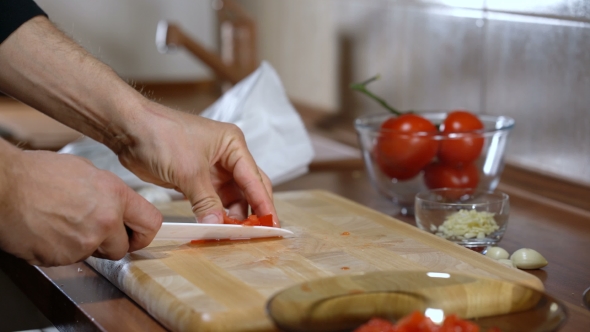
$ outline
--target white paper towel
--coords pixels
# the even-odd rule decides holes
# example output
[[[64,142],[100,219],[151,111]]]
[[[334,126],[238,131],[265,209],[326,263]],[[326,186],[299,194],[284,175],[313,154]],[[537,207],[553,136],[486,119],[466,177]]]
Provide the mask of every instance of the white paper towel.
[[[307,172],[308,166],[313,158],[313,148],[311,142],[301,119],[289,101],[281,82],[277,74],[270,64],[263,62],[257,70],[237,84],[200,115],[214,120],[236,124],[244,133],[248,147],[259,167],[267,174],[274,185],[290,180]],[[144,187],[152,185],[141,180],[121,165],[116,155],[104,145],[89,138],[85,137],[77,141],[69,144],[58,152],[77,155],[89,159],[96,167],[110,171],[121,177],[126,184],[137,190]],[[170,194],[175,192],[167,190]]]

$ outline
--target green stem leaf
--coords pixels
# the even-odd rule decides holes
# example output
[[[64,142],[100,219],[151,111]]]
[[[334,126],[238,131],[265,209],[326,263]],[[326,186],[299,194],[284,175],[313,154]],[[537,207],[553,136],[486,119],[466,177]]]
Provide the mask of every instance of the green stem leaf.
[[[394,114],[399,116],[403,114],[403,113],[391,106],[383,99],[370,92],[366,87],[368,84],[379,79],[380,79],[380,75],[377,75],[364,81],[359,83],[354,83],[350,85],[351,89],[358,91],[368,96],[373,99],[389,111]]]

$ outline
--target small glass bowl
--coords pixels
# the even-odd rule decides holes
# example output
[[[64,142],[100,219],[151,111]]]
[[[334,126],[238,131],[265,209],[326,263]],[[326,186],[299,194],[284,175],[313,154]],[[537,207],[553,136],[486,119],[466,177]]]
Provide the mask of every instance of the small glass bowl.
[[[427,132],[407,133],[395,133],[394,131],[381,129],[382,124],[395,115],[387,113],[361,116],[354,123],[366,168],[372,185],[378,192],[400,207],[400,214],[405,215],[413,215],[415,194],[428,189],[436,189],[426,185],[426,167],[437,162],[436,155],[430,163],[416,174],[408,178],[394,178],[382,168],[383,163],[396,163],[378,154],[378,142],[386,135],[399,135],[404,142],[431,140],[437,141],[440,145],[473,138],[483,140],[481,152],[475,161],[463,166],[464,171],[469,169],[470,173],[475,173],[477,179],[475,187],[480,190],[493,191],[499,182],[501,174],[504,168],[504,157],[510,133],[514,125],[514,119],[502,116],[476,115],[484,125],[483,129],[466,133],[431,133]],[[427,119],[436,126],[442,125],[449,112],[416,112],[416,114]],[[458,168],[449,170],[455,172]]]
[[[470,189],[457,189],[444,188],[421,192],[415,196],[415,215],[416,225],[421,229],[478,252],[484,252],[488,247],[497,245],[502,238],[507,228],[510,209],[509,196],[501,192],[481,191]]]

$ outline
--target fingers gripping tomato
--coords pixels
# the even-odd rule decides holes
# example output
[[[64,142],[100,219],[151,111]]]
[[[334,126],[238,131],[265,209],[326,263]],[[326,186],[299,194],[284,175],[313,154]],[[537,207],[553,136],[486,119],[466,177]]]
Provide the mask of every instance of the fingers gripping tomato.
[[[400,180],[404,180],[409,179],[415,176],[433,159],[437,152],[438,148],[438,143],[433,137],[437,131],[436,127],[428,120],[415,114],[402,114],[404,115],[389,119],[382,124],[380,134],[378,138],[375,151],[375,158],[381,170],[390,177]]]
[[[455,133],[460,133],[459,137],[455,138],[450,137],[443,140],[440,145],[440,149],[438,153],[438,159],[442,162],[451,165],[456,165],[467,164],[476,160],[481,153],[485,139],[479,134],[470,132],[482,129],[484,128],[483,123],[472,113],[465,111],[453,111],[447,116],[442,125],[442,134]]]

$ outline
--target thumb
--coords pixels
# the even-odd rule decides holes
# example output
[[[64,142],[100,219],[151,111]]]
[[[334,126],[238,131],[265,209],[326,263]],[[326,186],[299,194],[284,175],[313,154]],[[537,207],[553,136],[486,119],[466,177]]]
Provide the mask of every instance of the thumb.
[[[222,203],[213,186],[209,177],[208,176],[196,182],[190,188],[179,188],[185,195],[192,205],[192,210],[196,217],[199,223],[214,224],[222,224],[224,211]]]
[[[163,218],[161,212],[153,205],[140,195],[128,187],[126,187],[125,194],[125,209],[123,215],[124,223],[129,229],[133,231],[129,240],[129,252],[131,252],[145,247],[150,244],[153,239],[160,228]]]

